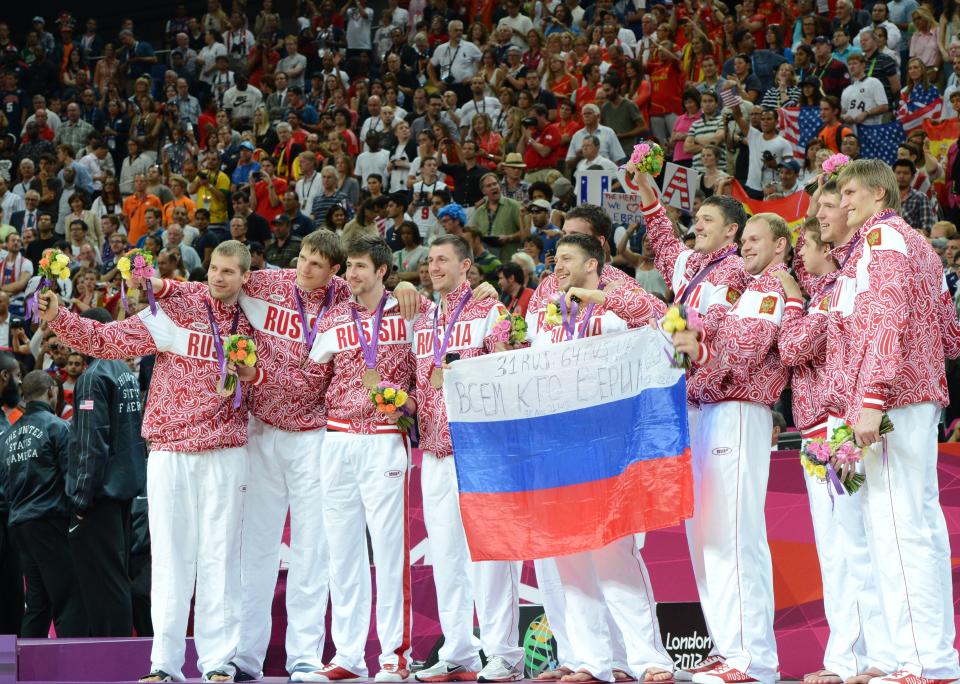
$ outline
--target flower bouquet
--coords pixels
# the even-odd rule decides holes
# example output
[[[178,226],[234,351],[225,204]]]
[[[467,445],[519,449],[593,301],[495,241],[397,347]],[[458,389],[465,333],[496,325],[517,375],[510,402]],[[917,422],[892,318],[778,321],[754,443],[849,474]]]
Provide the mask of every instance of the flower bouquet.
[[[519,345],[527,342],[527,325],[524,317],[518,314],[511,314],[504,310],[500,315],[494,331],[498,336],[507,341],[512,345]]]
[[[688,329],[698,332],[703,331],[703,324],[698,312],[694,308],[683,305],[673,305],[667,311],[665,316],[660,322],[660,329],[671,339],[674,332],[681,332]],[[671,361],[671,366],[677,368],[690,369],[692,362],[687,354],[675,351],[671,356],[668,351]]]
[[[821,166],[823,172],[824,182],[835,181],[842,169],[852,161],[848,156],[840,153],[836,153],[824,160]],[[820,182],[819,177],[815,177],[814,180],[805,187],[805,191],[809,194],[814,194],[818,189]]]
[[[646,141],[636,144],[629,160],[625,166],[625,170],[629,173],[646,173],[654,177],[658,176],[663,169],[665,161],[665,154],[663,149],[655,142],[651,141]]]
[[[233,406],[239,408],[241,400],[241,394],[237,374],[227,372],[227,361],[237,366],[253,367],[256,363],[257,359],[255,342],[251,337],[237,334],[233,334],[227,340],[223,348],[224,360],[221,370],[221,387],[224,394],[228,395],[232,393],[234,397]]]
[[[25,308],[26,316],[35,323],[39,323],[39,295],[47,291],[63,276],[69,279],[70,273],[69,265],[70,260],[69,256],[60,250],[53,248],[47,248],[43,253],[38,265],[41,278],[40,283],[26,303]]]
[[[801,452],[800,458],[801,464],[809,476],[814,477],[819,481],[833,487],[839,495],[844,493],[851,494],[858,490],[864,480],[863,474],[853,472],[845,480],[841,480],[836,471],[831,445],[824,439],[817,438],[807,441]],[[832,499],[833,491],[829,490]]]
[[[374,405],[376,412],[385,416],[394,416],[399,412],[400,416],[396,421],[397,427],[404,432],[410,431],[414,424],[413,418],[405,407],[409,397],[408,393],[395,384],[389,383],[380,383],[377,389],[370,391],[370,400]]]
[[[129,313],[129,307],[126,295],[125,283],[131,283],[134,276],[141,278],[144,282],[152,314],[156,315],[156,304],[151,281],[155,272],[153,255],[147,250],[137,248],[130,251],[116,261],[116,266],[123,279],[121,283],[121,299],[125,308]]]

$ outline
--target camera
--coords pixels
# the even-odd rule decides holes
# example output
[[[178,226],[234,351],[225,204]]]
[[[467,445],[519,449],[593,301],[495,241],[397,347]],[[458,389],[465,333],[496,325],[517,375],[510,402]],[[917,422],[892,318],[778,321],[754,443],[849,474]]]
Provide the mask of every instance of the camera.
[[[254,171],[252,174],[253,179],[256,181],[262,180],[263,176],[263,172],[258,170],[259,171]]]
[[[774,160],[774,156],[772,152],[768,150],[762,152],[762,160],[765,162],[773,161]]]
[[[444,83],[448,85],[452,85],[456,82],[452,75],[448,75],[442,79]]]
[[[24,320],[20,318],[11,318],[9,326],[11,328],[24,328]]]
[[[196,175],[202,180],[208,180],[209,178],[209,174],[205,171],[201,171]]]
[[[455,361],[460,360],[461,356],[459,353],[447,353],[445,356],[445,363],[449,364]]]

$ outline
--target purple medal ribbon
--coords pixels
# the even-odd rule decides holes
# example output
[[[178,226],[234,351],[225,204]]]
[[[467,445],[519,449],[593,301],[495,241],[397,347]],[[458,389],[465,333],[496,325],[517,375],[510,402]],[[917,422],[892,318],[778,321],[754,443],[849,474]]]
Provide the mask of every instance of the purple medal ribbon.
[[[376,364],[380,330],[385,306],[389,293],[385,290],[377,307],[371,332],[371,341],[368,343],[364,336],[360,319],[356,307],[351,307],[351,313],[358,335],[358,339],[366,367],[371,370],[375,368]]]
[[[39,323],[39,296],[41,292],[53,286],[54,282],[46,278],[42,278],[34,292],[27,300],[25,304],[25,316],[36,324]]]
[[[715,268],[725,259],[737,252],[735,246],[732,246],[726,253],[711,261],[702,268],[689,282],[685,288],[679,299],[679,304],[683,305],[695,289],[698,284]]]
[[[434,367],[440,368],[446,353],[454,326],[467,302],[472,296],[472,292],[467,291],[457,304],[444,331],[442,343],[437,337],[437,330],[439,326],[439,316],[441,305],[437,305],[434,315],[433,336],[434,334],[434,347],[433,351],[434,361]]]
[[[827,489],[831,503],[831,507],[833,510],[834,502],[834,495],[831,489],[831,483],[836,490],[837,495],[843,495],[845,490],[831,462],[828,461],[826,465],[826,469],[828,477]]]
[[[564,331],[566,340],[571,340],[576,330],[576,319],[578,311],[578,304],[575,302],[571,302],[571,307],[568,314],[566,299],[565,295],[561,293],[559,305],[561,311],[562,323],[562,327]]]
[[[297,307],[303,329],[305,341],[308,351],[312,348],[318,329],[321,320],[331,305],[335,289],[335,285],[332,281],[328,286],[322,307],[312,326],[308,326],[307,318],[303,301],[298,288],[294,285],[294,294]]]
[[[209,303],[205,301],[205,305],[208,313],[208,319],[213,336],[213,343],[221,371],[220,383],[222,387],[225,383],[226,377],[226,358],[223,343],[220,334],[219,328],[215,320],[212,309]],[[241,392],[239,379],[238,378],[233,404],[234,409],[239,408],[241,399]],[[231,330],[231,335],[236,333],[238,328],[240,311],[239,309],[235,312]]]
[[[154,317],[157,313],[157,306],[151,280],[149,278],[145,280],[145,286],[147,297],[151,312]],[[129,314],[130,310],[128,299],[126,293],[125,281],[121,277],[120,294],[122,304],[126,313]]]

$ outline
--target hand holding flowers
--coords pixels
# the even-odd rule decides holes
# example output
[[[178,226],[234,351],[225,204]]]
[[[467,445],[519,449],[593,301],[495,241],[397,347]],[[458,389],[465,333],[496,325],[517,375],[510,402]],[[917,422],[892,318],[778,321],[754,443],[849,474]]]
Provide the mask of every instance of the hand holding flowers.
[[[374,405],[376,412],[384,417],[388,422],[395,423],[401,431],[408,432],[414,424],[413,413],[416,407],[407,405],[413,403],[407,392],[395,384],[383,382],[379,384],[378,389],[370,391],[370,400]]]

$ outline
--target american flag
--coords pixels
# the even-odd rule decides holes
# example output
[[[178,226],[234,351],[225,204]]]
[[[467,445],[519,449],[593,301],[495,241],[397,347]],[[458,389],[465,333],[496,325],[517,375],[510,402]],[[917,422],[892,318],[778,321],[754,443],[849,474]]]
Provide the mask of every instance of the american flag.
[[[740,97],[736,88],[731,88],[727,89],[722,89],[720,93],[721,102],[723,107],[730,108],[741,104],[742,98]]]
[[[78,410],[94,410],[94,402],[91,398],[80,402],[78,406]]]
[[[893,121],[888,123],[876,125],[861,124],[857,126],[862,158],[878,158],[891,165],[896,161],[898,145],[904,140],[904,131],[899,121]]]
[[[938,98],[923,107],[911,112],[908,111],[906,103],[902,101],[898,113],[898,118],[904,132],[908,132],[923,125],[925,119],[937,120],[942,117],[943,103],[943,98]]]
[[[805,160],[805,150],[807,142],[816,136],[822,125],[818,107],[807,106],[809,107],[784,107],[779,109],[779,128],[781,135],[794,147],[794,156],[801,162]]]

